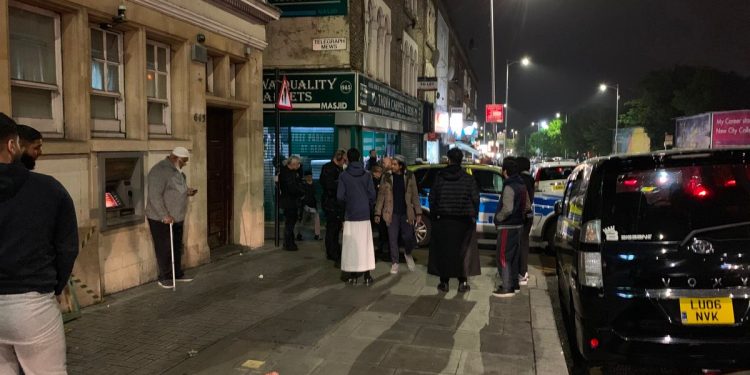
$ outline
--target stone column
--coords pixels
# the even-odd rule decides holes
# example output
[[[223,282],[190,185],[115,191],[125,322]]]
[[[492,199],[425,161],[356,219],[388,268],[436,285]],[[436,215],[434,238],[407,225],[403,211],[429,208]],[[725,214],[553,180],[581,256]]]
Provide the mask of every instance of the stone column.
[[[85,9],[80,9],[74,12],[61,13],[62,68],[64,119],[64,130],[66,139],[84,141],[90,139],[90,99],[89,95],[90,77],[90,30],[88,24],[88,15]]]
[[[147,140],[148,130],[146,99],[146,33],[144,27],[125,31],[123,37],[124,86],[124,97],[126,105],[125,110],[125,121],[126,137],[129,139],[142,140]]]

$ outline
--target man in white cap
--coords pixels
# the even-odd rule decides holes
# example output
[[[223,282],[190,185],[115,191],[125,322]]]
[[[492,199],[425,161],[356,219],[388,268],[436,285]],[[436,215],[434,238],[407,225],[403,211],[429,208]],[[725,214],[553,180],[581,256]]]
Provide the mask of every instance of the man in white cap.
[[[188,187],[185,175],[180,171],[188,162],[190,154],[185,147],[175,147],[169,156],[155,165],[148,174],[148,196],[146,212],[155,250],[158,268],[158,284],[165,288],[173,288],[172,279],[170,232],[170,223],[173,227],[175,277],[177,281],[189,282],[193,279],[186,278],[181,269],[181,256],[183,244],[183,224],[186,214],[188,198],[196,194],[197,190]]]

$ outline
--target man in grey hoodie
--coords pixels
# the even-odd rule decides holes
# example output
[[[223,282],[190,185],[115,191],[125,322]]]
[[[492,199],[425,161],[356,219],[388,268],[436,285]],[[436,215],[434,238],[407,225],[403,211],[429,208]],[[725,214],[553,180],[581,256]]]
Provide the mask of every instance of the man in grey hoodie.
[[[183,147],[176,147],[169,156],[155,165],[148,174],[148,196],[146,214],[154,244],[158,268],[158,284],[164,288],[173,288],[172,281],[170,231],[170,223],[173,227],[175,278],[178,281],[188,282],[193,280],[185,277],[181,267],[181,258],[183,243],[183,224],[186,215],[188,198],[196,194],[197,190],[188,187],[185,175],[180,171],[188,162],[190,156],[188,150]]]

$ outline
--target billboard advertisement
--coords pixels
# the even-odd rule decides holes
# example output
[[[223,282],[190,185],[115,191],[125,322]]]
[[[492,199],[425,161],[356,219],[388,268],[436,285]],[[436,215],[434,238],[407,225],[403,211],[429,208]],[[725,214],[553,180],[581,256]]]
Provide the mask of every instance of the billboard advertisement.
[[[750,145],[750,110],[741,110],[743,111],[720,112],[713,113],[713,137],[712,148],[723,148],[741,146],[746,146]]]
[[[678,118],[676,121],[676,140],[675,147],[679,149],[706,149],[711,147],[711,114],[708,113],[689,117]]]

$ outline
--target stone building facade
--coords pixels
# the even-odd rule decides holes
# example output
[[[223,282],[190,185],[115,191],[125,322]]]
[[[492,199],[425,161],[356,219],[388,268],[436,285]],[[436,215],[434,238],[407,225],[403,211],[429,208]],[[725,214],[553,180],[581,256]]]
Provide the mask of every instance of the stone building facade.
[[[304,170],[310,169],[316,179],[320,168],[337,148],[359,147],[365,154],[374,148],[381,155],[404,154],[409,162],[425,157],[425,133],[434,132],[435,108],[440,97],[448,97],[448,88],[441,93],[437,87],[420,89],[419,80],[439,79],[439,62],[444,61],[446,75],[451,55],[464,59],[460,68],[469,69],[454,35],[442,52],[438,43],[438,14],[446,10],[436,0],[338,0],[321,5],[315,1],[297,1],[269,0],[282,9],[282,18],[268,27],[269,47],[264,53],[266,74],[264,98],[266,195],[266,217],[271,218],[272,206],[276,115],[274,109],[277,87],[274,82],[276,70],[288,79],[291,87],[294,110],[280,114],[282,156],[297,154],[302,157]],[[325,89],[309,83],[317,81],[331,82]],[[314,141],[318,146],[312,149],[303,144]]]
[[[211,249],[227,243],[255,247],[263,245],[263,205],[261,199],[263,178],[262,151],[262,83],[263,51],[266,47],[266,23],[278,19],[281,11],[259,0],[0,0],[0,50],[0,111],[10,114],[20,123],[32,125],[45,134],[44,155],[37,164],[37,172],[53,175],[64,184],[75,202],[83,249],[74,270],[74,281],[87,289],[78,294],[82,304],[95,303],[101,296],[155,280],[156,266],[151,239],[143,214],[147,171],[178,145],[191,150],[190,162],[184,170],[190,186],[198,189],[198,195],[191,200],[185,226],[185,266],[190,267],[210,261]]]

